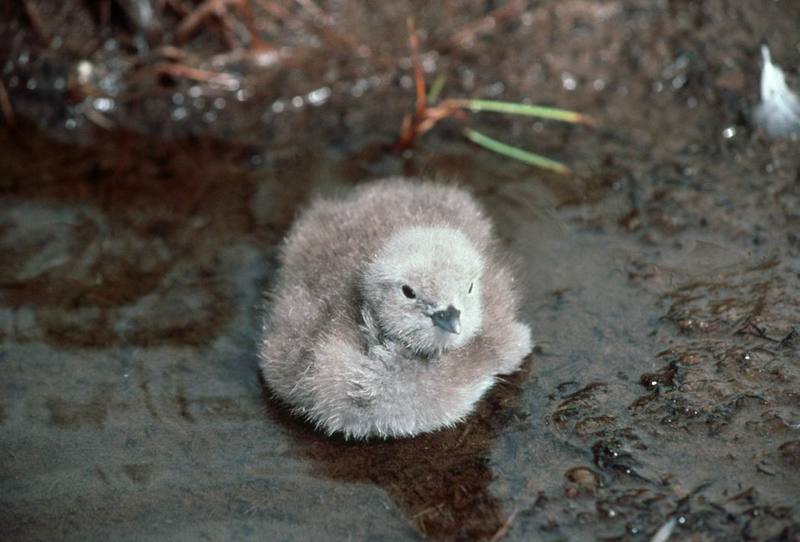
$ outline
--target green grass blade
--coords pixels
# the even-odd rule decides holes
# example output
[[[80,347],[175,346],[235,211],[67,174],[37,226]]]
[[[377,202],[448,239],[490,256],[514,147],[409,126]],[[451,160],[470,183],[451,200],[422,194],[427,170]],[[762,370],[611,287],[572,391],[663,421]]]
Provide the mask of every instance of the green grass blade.
[[[432,104],[436,102],[442,91],[444,87],[446,81],[446,77],[444,74],[440,73],[434,81],[431,87],[427,96],[427,100],[428,104]]]
[[[504,143],[487,136],[470,128],[465,128],[463,132],[465,136],[471,141],[485,148],[494,152],[525,163],[562,174],[567,174],[571,173],[569,168],[558,162],[513,146]]]
[[[571,123],[594,124],[594,120],[588,116],[577,112],[555,108],[517,103],[491,100],[467,99],[463,100],[453,100],[451,101],[460,107],[468,109],[473,112],[487,111],[513,115],[529,116],[554,120]]]

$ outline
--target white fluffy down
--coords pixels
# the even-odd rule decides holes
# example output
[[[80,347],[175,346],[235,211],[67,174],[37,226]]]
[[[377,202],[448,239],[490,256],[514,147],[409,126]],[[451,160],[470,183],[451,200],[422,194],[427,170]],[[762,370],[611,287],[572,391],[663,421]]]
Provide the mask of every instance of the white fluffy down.
[[[761,101],[755,109],[755,119],[757,123],[769,136],[774,137],[800,136],[800,97],[788,87],[783,71],[777,66],[772,63],[769,48],[765,45],[761,48],[763,64],[760,85]]]
[[[397,178],[371,183],[342,200],[317,200],[296,222],[286,240],[281,257],[282,266],[268,305],[260,354],[262,373],[271,392],[326,433],[339,433],[348,438],[412,436],[450,426],[464,419],[500,374],[514,373],[533,346],[529,328],[516,320],[517,304],[509,271],[500,262],[492,239],[491,224],[469,193],[454,187]],[[436,316],[444,311],[457,315],[460,324],[448,331]]]

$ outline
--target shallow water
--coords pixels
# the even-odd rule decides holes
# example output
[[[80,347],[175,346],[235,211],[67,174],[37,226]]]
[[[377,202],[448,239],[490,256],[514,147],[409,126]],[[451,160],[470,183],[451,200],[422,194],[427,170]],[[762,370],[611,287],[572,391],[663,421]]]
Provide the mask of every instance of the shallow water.
[[[751,127],[747,111],[757,100],[758,47],[765,36],[781,65],[800,65],[799,10],[793,3],[570,2],[522,4],[512,19],[473,29],[486,7],[470,4],[443,14],[413,5],[435,69],[450,74],[446,94],[522,99],[579,109],[599,118],[594,130],[480,116],[471,125],[570,163],[577,175],[567,178],[546,174],[476,149],[461,138],[454,122],[438,127],[402,157],[387,149],[414,100],[403,69],[406,5],[369,12],[345,2],[341,27],[376,52],[368,58],[325,56],[297,37],[291,61],[257,73],[258,90],[241,102],[227,95],[213,122],[203,120],[220,96],[203,94],[197,119],[174,119],[180,86],[141,109],[120,107],[108,115],[117,125],[107,132],[37,88],[11,88],[9,77],[66,61],[33,55],[20,66],[21,43],[8,41],[17,63],[3,78],[18,109],[19,124],[0,135],[0,339],[0,536],[4,539],[309,539],[649,539],[664,526],[675,539],[797,539],[800,534],[800,159],[796,141],[769,141]],[[381,176],[399,173],[460,178],[487,207],[509,252],[517,256],[526,319],[539,344],[523,371],[497,386],[468,421],[454,429],[402,441],[350,443],[320,436],[266,396],[258,377],[255,348],[262,297],[275,267],[275,249],[296,211],[312,194],[336,192]],[[442,28],[475,32],[474,44]]]

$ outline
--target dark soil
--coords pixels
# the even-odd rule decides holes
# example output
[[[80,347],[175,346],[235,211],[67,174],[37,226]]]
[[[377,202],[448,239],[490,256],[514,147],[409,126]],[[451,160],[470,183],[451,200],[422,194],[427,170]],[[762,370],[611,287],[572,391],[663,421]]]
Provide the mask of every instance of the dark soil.
[[[774,60],[792,75],[800,64],[800,3],[788,0],[447,2],[320,2],[316,17],[293,8],[283,20],[263,22],[264,34],[281,52],[267,65],[228,59],[223,71],[238,75],[233,87],[154,75],[135,63],[149,54],[135,36],[168,34],[180,21],[174,15],[151,35],[114,1],[108,22],[84,3],[32,1],[0,7],[1,79],[14,109],[14,125],[6,117],[0,139],[0,538],[4,540],[209,539],[257,540],[366,539],[650,540],[657,532],[682,540],[800,540],[800,154],[797,141],[770,141],[752,125],[750,112],[758,100],[759,46],[768,43]],[[276,246],[305,200],[317,193],[330,193],[392,173],[461,179],[486,204],[509,251],[519,257],[525,321],[530,322],[539,346],[523,371],[497,386],[468,421],[455,429],[400,441],[355,443],[325,438],[266,396],[258,375],[256,348],[263,291],[270,287]],[[405,19],[415,15],[428,79],[444,72],[446,97],[481,97],[557,105],[590,114],[599,122],[594,129],[483,114],[468,121],[486,133],[570,164],[574,177],[550,175],[476,148],[462,138],[456,121],[442,123],[400,156],[389,149],[414,101]],[[182,45],[198,57],[230,53],[230,47],[210,23]],[[75,73],[84,58],[94,67],[88,84],[75,87]],[[22,4],[33,4],[49,27],[37,32]]]

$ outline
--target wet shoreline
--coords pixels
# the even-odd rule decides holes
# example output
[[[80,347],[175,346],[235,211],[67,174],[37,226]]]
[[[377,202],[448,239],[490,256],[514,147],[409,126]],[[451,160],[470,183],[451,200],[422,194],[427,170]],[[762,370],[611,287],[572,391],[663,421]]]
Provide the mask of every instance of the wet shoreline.
[[[172,120],[160,135],[142,111],[121,111],[112,130],[88,126],[69,136],[38,110],[49,103],[35,92],[12,91],[21,118],[0,137],[0,369],[0,535],[3,539],[274,538],[492,539],[582,539],[647,540],[668,524],[674,538],[792,540],[800,536],[800,312],[800,158],[795,140],[770,140],[751,125],[749,112],[757,99],[758,47],[765,38],[782,66],[798,66],[797,8],[787,3],[658,3],[611,2],[596,6],[573,2],[527,6],[515,22],[501,21],[469,46],[440,48],[435,69],[451,74],[446,92],[558,104],[597,116],[595,129],[481,115],[471,124],[568,163],[577,171],[573,178],[544,173],[481,150],[461,138],[458,125],[445,122],[403,156],[388,150],[414,94],[401,80],[408,70],[376,60],[406,56],[401,12],[350,13],[345,29],[366,17],[382,20],[372,30],[360,26],[352,34],[383,54],[367,60],[339,59],[348,88],[325,82],[338,58],[298,54],[299,72],[280,66],[261,73],[263,88],[234,109],[228,96],[222,110],[206,95],[194,121]],[[264,290],[270,286],[276,246],[304,201],[394,173],[460,179],[486,207],[509,254],[517,258],[525,318],[539,345],[522,372],[497,386],[468,421],[452,430],[403,441],[348,443],[319,435],[267,396],[257,374],[256,352]],[[430,49],[441,40],[441,16],[422,9],[416,21]],[[323,103],[292,110],[292,99],[329,85],[332,93]],[[152,118],[171,118],[176,93],[192,97],[180,86],[171,90]],[[482,7],[470,6],[454,20],[478,20]],[[380,75],[373,85],[353,94],[357,81]],[[213,124],[202,119],[211,109],[218,113]]]

